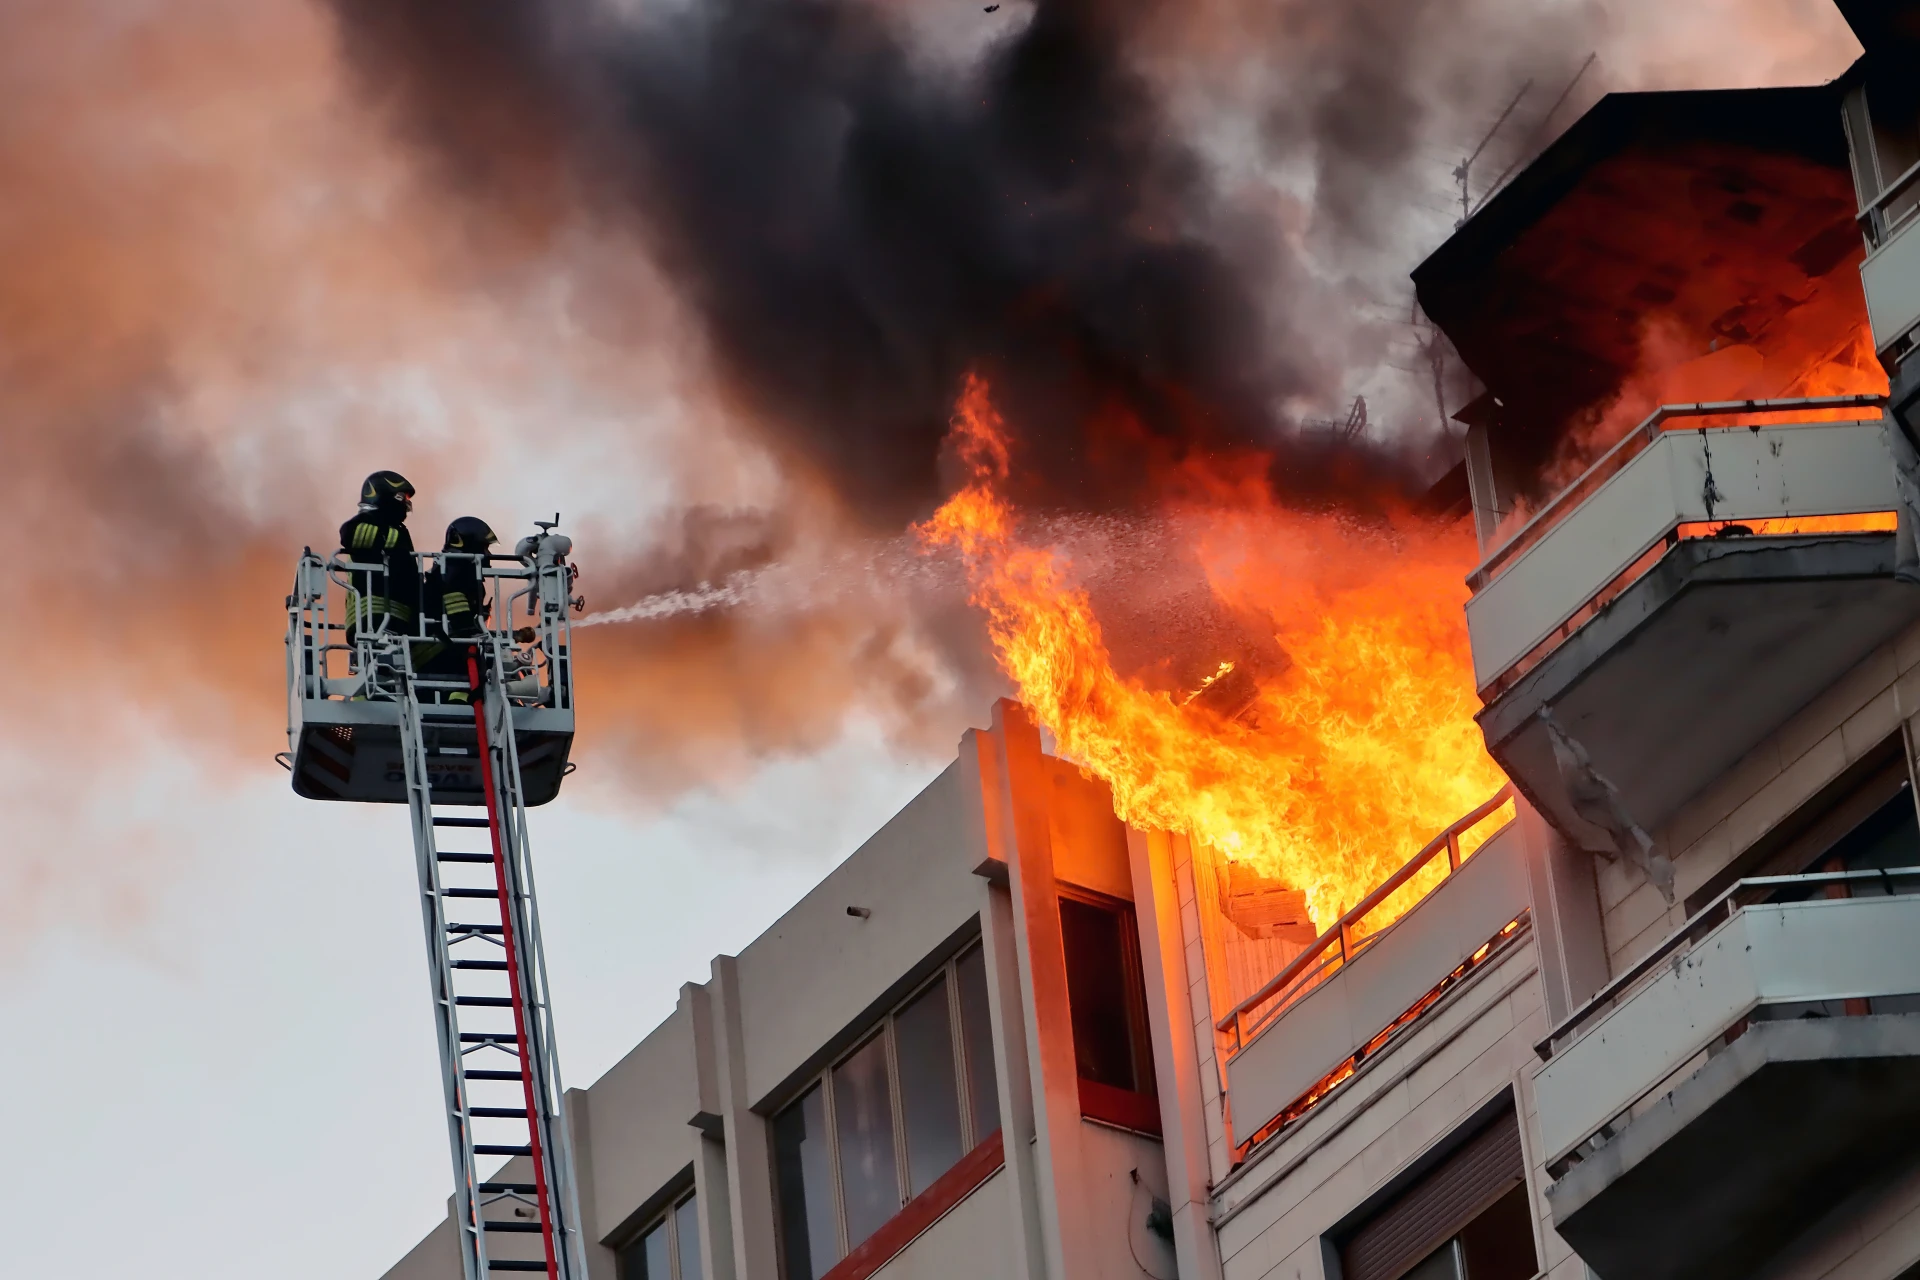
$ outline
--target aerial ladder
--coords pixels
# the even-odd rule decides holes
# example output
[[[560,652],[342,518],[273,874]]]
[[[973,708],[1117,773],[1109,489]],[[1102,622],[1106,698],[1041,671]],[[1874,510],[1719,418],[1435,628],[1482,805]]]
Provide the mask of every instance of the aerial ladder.
[[[557,517],[507,555],[474,555],[491,603],[477,634],[463,639],[465,674],[445,674],[421,657],[444,638],[435,619],[353,626],[355,591],[384,594],[384,566],[304,551],[287,601],[288,751],[280,757],[303,798],[405,805],[409,808],[454,1181],[453,1207],[464,1280],[511,1272],[587,1280],[580,1213],[530,861],[526,810],[553,799],[568,772],[573,726],[570,615],[576,608],[570,538],[553,532]],[[462,553],[417,553],[423,579],[430,564]]]

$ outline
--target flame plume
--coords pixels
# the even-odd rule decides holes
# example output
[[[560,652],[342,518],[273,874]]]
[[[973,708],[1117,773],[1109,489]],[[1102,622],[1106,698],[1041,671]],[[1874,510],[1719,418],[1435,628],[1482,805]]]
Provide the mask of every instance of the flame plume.
[[[984,610],[1000,664],[1037,720],[1053,733],[1061,753],[1110,786],[1118,815],[1133,825],[1183,832],[1235,866],[1304,891],[1312,923],[1323,929],[1441,829],[1502,784],[1471,716],[1476,707],[1461,612],[1472,544],[1457,532],[1401,518],[1382,529],[1279,507],[1260,484],[1221,475],[1218,461],[1176,483],[1166,512],[1190,539],[1217,598],[1268,622],[1285,660],[1255,674],[1246,709],[1228,715],[1116,670],[1090,596],[1074,582],[1071,563],[1054,549],[1022,542],[1019,516],[1002,494],[1012,468],[1008,433],[983,378],[969,374],[958,399],[948,439],[970,479],[918,531],[928,547],[954,549],[966,563],[973,602]],[[1367,923],[1381,928],[1432,886],[1417,881]]]

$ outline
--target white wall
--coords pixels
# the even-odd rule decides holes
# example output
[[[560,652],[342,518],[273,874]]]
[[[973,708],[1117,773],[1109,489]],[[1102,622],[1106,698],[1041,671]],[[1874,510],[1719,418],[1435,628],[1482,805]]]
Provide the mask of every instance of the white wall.
[[[698,1134],[689,1126],[700,1104],[690,1010],[685,1002],[587,1090],[587,1141],[582,1148],[588,1167],[583,1171],[583,1213],[594,1238],[603,1239],[620,1228],[635,1211],[691,1166]]]
[[[1674,857],[1677,902],[1669,907],[1640,871],[1625,862],[1600,862],[1598,884],[1612,970],[1619,973],[1685,922],[1685,899],[1920,711],[1920,624],[1870,654],[1681,809],[1655,835]]]
[[[450,1209],[448,1214],[403,1258],[384,1274],[383,1280],[461,1280],[462,1265]]]
[[[980,796],[966,794],[958,764],[951,766],[738,957],[747,1094],[756,1106],[835,1036],[856,1023],[904,975],[978,913],[984,900],[984,884],[972,871],[985,857],[978,839]],[[868,919],[848,916],[849,905],[870,910]]]
[[[1144,1226],[1153,1198],[1167,1199],[1163,1145],[1153,1138],[1083,1120],[1082,1141],[1083,1170],[1088,1181],[1085,1200],[1098,1252],[1094,1275],[1113,1280],[1175,1280],[1176,1266],[1173,1246]]]
[[[1324,1275],[1320,1240],[1334,1225],[1505,1089],[1515,1089],[1536,1221],[1536,1247],[1549,1280],[1584,1280],[1584,1266],[1551,1229],[1542,1193],[1544,1181],[1530,1081],[1537,1062],[1531,1047],[1546,1031],[1546,1015],[1532,936],[1527,934],[1502,957],[1485,966],[1435,1006],[1391,1049],[1379,1055],[1287,1133],[1263,1145],[1215,1196],[1215,1216],[1227,1280],[1319,1280]]]
[[[875,1280],[1010,1280],[1015,1274],[1013,1257],[1017,1225],[1007,1190],[1009,1180],[1003,1167],[873,1274]]]

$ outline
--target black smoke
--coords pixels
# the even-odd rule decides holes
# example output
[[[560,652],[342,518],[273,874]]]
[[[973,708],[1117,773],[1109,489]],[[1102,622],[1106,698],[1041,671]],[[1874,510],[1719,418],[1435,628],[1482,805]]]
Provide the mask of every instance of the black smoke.
[[[1313,331],[1353,326],[1342,298],[1312,281],[1275,226],[1239,215],[1139,64],[1143,34],[1179,15],[1143,0],[1044,0],[1029,11],[967,12],[994,32],[965,64],[935,62],[915,47],[893,7],[860,0],[708,0],[639,17],[572,3],[333,0],[349,57],[453,188],[496,212],[512,235],[539,235],[573,206],[634,225],[694,316],[730,394],[792,459],[819,472],[859,512],[881,523],[922,513],[940,493],[939,448],[960,375],[982,368],[1019,433],[1026,499],[1083,507],[1126,501],[1150,459],[1247,443],[1280,451],[1275,477],[1294,490],[1406,479],[1387,455],[1290,441],[1286,406],[1330,402],[1347,370],[1330,366]],[[1411,92],[1393,67],[1412,41],[1390,21],[1395,5],[1374,3],[1371,23],[1335,23],[1359,65],[1342,80],[1358,97],[1340,111],[1341,86],[1275,83],[1276,100],[1313,99],[1325,134],[1353,159],[1330,183],[1340,218],[1360,233],[1352,168],[1388,175],[1414,144]],[[1275,109],[1266,132],[1294,146],[1303,120]],[[1363,51],[1385,35],[1403,40],[1370,61]]]

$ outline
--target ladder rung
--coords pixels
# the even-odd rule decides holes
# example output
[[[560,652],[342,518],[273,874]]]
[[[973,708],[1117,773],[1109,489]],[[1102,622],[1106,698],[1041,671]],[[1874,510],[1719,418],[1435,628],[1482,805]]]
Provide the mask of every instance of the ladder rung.
[[[490,1271],[535,1272],[548,1275],[547,1264],[543,1261],[516,1261],[489,1259],[487,1264]]]
[[[451,962],[451,967],[457,969],[505,972],[510,968],[505,960],[473,960],[459,959]]]
[[[502,934],[504,926],[496,924],[463,923],[448,923],[447,929],[449,933],[491,934]]]
[[[484,1230],[505,1233],[522,1233],[533,1234],[542,1232],[542,1225],[536,1221],[507,1221],[485,1220],[480,1224]]]
[[[455,1001],[457,1006],[476,1007],[511,1008],[514,1001],[509,997],[478,996],[456,996]]]
[[[496,889],[451,887],[453,888],[443,888],[441,892],[443,897],[465,899],[486,899],[497,900],[499,895]]]
[[[494,860],[491,854],[463,852],[436,852],[437,861],[449,863],[482,864],[492,864]]]
[[[536,1187],[533,1183],[483,1182],[477,1185],[478,1192],[482,1194],[520,1194],[531,1195],[536,1194]]]
[[[466,1110],[470,1116],[482,1118],[511,1119],[524,1119],[528,1116],[525,1108],[485,1107],[471,1106]]]
[[[517,1046],[517,1037],[512,1033],[497,1033],[463,1032],[460,1036],[461,1043],[483,1043],[488,1044],[499,1043]],[[511,1077],[515,1079],[521,1078],[517,1073]],[[474,1073],[469,1072],[469,1077]]]
[[[487,819],[474,817],[436,816],[431,819],[434,826],[479,829],[486,829],[490,825]]]
[[[531,1144],[475,1144],[472,1149],[478,1155],[491,1155],[522,1156],[531,1155]]]
[[[511,1081],[518,1082],[525,1079],[520,1072],[495,1069],[468,1069],[463,1073],[466,1079],[478,1081]]]

